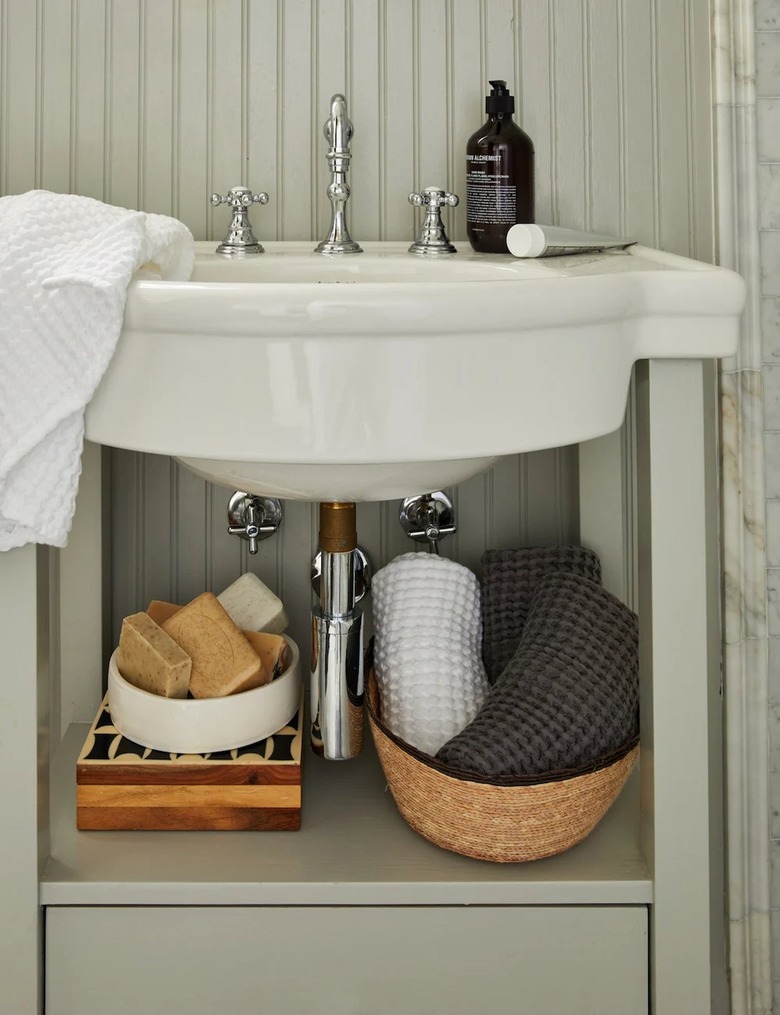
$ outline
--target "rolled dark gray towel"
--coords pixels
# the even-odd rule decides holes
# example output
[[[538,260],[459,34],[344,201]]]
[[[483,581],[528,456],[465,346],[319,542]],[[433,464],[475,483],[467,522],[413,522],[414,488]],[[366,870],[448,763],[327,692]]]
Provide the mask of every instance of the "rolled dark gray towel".
[[[578,575],[552,572],[539,580],[520,644],[474,720],[440,749],[436,757],[448,766],[479,777],[496,778],[539,774],[584,766],[619,749],[638,735],[638,626],[636,614],[600,585]]]
[[[483,555],[482,605],[483,625],[483,659],[489,681],[494,684],[518,647],[536,587],[543,576],[552,572],[567,572],[580,575],[600,584],[601,574],[599,558],[593,551],[581,546],[561,545],[510,549],[488,550]]]

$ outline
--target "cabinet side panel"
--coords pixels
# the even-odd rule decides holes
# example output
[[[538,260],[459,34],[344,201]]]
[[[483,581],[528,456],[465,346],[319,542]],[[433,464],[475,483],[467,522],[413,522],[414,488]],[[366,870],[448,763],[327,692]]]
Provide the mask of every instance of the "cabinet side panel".
[[[49,605],[49,580],[54,553],[30,544],[0,555],[0,643],[3,647],[0,669],[0,797],[4,818],[0,846],[0,909],[3,915],[3,928],[0,934],[0,1015],[17,1015],[39,1011],[39,928],[38,885],[40,870],[48,855],[49,647]]]

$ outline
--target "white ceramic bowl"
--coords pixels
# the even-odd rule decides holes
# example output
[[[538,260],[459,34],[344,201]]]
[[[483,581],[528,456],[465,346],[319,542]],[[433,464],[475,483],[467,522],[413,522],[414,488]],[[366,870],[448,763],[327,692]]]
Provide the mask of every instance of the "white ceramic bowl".
[[[136,743],[167,753],[201,754],[234,749],[262,740],[287,725],[299,707],[301,686],[300,653],[296,643],[284,635],[288,648],[289,665],[272,683],[224,697],[205,699],[175,699],[152,694],[135,686],[123,678],[117,665],[117,650],[111,655],[108,673],[108,696],[112,722],[120,733]]]

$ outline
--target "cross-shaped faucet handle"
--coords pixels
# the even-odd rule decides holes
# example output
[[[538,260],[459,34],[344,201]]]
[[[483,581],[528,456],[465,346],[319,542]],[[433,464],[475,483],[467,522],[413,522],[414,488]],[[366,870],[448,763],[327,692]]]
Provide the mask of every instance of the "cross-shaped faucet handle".
[[[459,204],[458,196],[439,187],[427,187],[420,193],[410,193],[408,200],[411,205],[425,208],[426,214],[417,238],[408,250],[412,253],[427,256],[436,256],[455,253],[456,249],[447,237],[441,218],[441,208],[447,206],[453,207]]]

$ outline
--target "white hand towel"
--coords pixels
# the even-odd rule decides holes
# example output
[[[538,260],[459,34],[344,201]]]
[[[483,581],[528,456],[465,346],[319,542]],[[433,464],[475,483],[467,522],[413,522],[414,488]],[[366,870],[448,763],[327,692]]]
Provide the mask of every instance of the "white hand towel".
[[[189,279],[194,261],[193,237],[187,227],[173,218],[114,207],[86,197],[33,191],[0,199],[0,551],[36,541],[62,547],[66,542],[75,505],[84,432],[83,413],[110,362],[121,330],[127,289],[137,268],[151,264],[155,277]]]
[[[429,554],[412,552],[395,559],[373,577],[372,589],[375,629],[375,668],[381,696],[382,716],[388,727],[404,741],[431,756],[472,721],[485,700],[489,687],[481,656],[482,631],[479,584],[474,574],[458,563]]]

